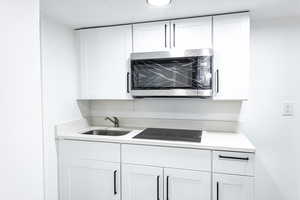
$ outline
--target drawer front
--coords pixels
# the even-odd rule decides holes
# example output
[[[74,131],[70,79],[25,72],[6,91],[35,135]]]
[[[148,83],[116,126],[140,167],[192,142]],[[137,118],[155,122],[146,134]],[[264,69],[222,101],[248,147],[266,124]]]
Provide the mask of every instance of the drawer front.
[[[218,173],[223,173],[234,174],[243,175],[254,176],[254,162],[255,157],[253,153],[246,153],[230,152],[218,151],[214,151],[213,154],[213,172]]]
[[[122,148],[122,162],[130,164],[148,165],[153,166],[165,167],[185,169],[200,170],[207,171],[211,171],[211,151],[207,150],[186,149],[182,148],[161,147],[138,145],[122,145],[121,150]]]
[[[61,140],[63,141],[59,141],[59,147],[60,157],[61,155],[64,159],[71,160],[69,159],[76,160],[90,160],[99,161],[116,162],[120,162],[120,144],[109,143],[97,142],[79,141],[65,140]]]

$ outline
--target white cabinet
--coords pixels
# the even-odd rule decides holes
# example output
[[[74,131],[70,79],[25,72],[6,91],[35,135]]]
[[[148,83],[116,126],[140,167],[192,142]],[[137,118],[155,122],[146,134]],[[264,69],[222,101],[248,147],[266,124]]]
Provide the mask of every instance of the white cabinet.
[[[61,170],[61,200],[103,200],[120,200],[120,175],[119,164],[114,163],[97,161],[87,160],[70,160],[63,163]]]
[[[132,40],[131,25],[126,25],[124,26],[119,26],[82,30],[77,31],[79,44],[80,66],[80,80],[81,90],[80,95],[81,99],[126,99],[131,98],[127,92],[127,73],[129,69],[129,60],[132,49]]]
[[[250,26],[249,13],[241,13],[235,14],[213,16],[213,38],[214,60],[215,88],[215,92],[214,99],[219,100],[246,100],[248,97],[249,71],[249,42]]]
[[[212,48],[212,17],[198,17],[200,18],[196,18],[177,20],[171,21],[171,46],[172,48],[183,49],[191,49],[208,48]]]
[[[195,18],[178,20],[158,22],[155,22],[136,24],[133,25],[133,46],[134,52],[139,52],[162,51],[169,50],[173,48],[180,49],[187,49],[212,48],[212,17],[198,17],[200,18]]]
[[[193,200],[210,200],[211,196],[211,172],[206,172],[186,170],[173,169],[165,168],[164,171],[165,196],[165,200],[186,200],[184,199]]]
[[[243,176],[232,175],[218,174],[214,174],[213,177],[213,200],[253,200],[254,198],[254,179],[253,177]]]
[[[138,24],[134,24],[133,27],[133,51],[136,52],[142,52],[159,51],[163,51],[169,48],[170,42],[170,22],[168,21],[164,21],[160,22],[144,23]]]
[[[254,154],[248,153],[215,151],[195,149],[176,148],[166,147],[158,147],[143,145],[133,145],[99,142],[61,140],[58,142],[59,162],[59,172],[60,200],[119,200],[121,190],[123,200],[200,200],[211,200],[211,196],[215,200],[253,200],[254,192]]]
[[[214,151],[213,154],[213,172],[216,173],[225,173],[230,174],[243,175],[254,176],[255,156],[253,153],[248,153],[232,152]]]
[[[122,200],[154,200],[163,199],[163,168],[155,167],[123,164],[122,167]]]
[[[120,151],[120,147],[118,144],[89,142],[71,141],[65,141],[63,140],[58,142],[59,158],[59,175],[60,197],[61,200],[102,200],[120,200],[120,162],[110,162],[112,161],[119,161],[120,159],[116,150]],[[104,155],[108,153],[108,156]]]
[[[188,170],[172,169],[168,168],[154,167],[140,165],[122,164],[122,184],[123,200],[141,200],[139,199],[148,200],[158,199],[173,200],[183,200],[181,199],[198,200],[200,199],[205,200],[210,200],[211,194],[211,172],[205,172]]]

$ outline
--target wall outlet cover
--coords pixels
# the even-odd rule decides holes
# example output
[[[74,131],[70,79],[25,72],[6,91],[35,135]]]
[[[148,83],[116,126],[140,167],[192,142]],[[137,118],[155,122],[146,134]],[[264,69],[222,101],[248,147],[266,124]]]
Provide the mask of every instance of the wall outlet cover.
[[[282,115],[285,116],[293,116],[294,114],[294,103],[290,102],[284,102],[283,105]]]

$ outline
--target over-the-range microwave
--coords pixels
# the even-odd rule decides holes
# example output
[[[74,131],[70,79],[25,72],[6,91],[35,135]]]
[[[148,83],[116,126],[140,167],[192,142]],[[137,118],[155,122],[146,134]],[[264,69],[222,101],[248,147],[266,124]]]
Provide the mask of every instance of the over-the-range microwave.
[[[156,52],[134,53],[131,54],[131,71],[128,80],[130,79],[130,92],[133,97],[199,97],[206,98],[211,97],[213,92],[212,87],[212,63],[213,49],[190,49],[188,50],[176,50]]]

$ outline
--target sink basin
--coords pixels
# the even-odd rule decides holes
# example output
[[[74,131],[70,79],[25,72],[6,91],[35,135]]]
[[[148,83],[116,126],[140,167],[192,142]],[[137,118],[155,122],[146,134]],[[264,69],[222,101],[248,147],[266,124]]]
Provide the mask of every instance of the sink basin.
[[[122,136],[127,134],[131,131],[125,130],[127,131],[123,130],[93,130],[86,132],[85,132],[81,134],[90,135],[96,135],[111,136]]]

